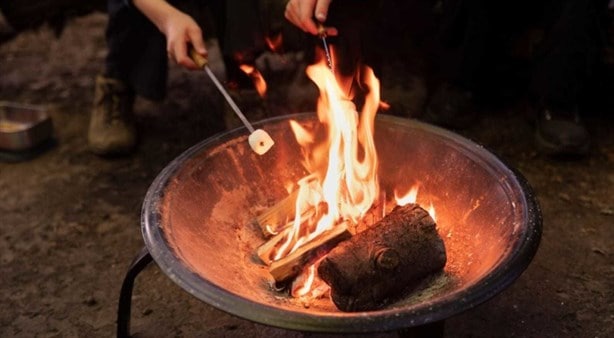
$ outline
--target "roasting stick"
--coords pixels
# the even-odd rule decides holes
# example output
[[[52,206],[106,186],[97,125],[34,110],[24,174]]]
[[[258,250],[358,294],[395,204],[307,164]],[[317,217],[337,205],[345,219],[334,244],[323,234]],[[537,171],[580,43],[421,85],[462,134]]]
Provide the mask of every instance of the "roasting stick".
[[[274,144],[274,142],[268,133],[261,129],[255,129],[247,119],[240,109],[212,71],[208,65],[208,60],[204,57],[196,52],[192,47],[189,52],[190,56],[197,66],[205,70],[205,71],[236,114],[250,133],[248,140],[249,144],[253,151],[260,155],[262,155],[268,151]]]
[[[326,31],[324,26],[320,23],[318,26],[318,35],[320,38],[322,42],[329,69],[334,73],[332,59],[329,48],[326,38],[327,36]]]

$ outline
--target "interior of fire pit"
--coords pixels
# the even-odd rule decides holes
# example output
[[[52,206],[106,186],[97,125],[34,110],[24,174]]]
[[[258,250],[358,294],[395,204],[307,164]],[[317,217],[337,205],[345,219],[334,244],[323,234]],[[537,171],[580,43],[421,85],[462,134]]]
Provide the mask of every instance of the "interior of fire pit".
[[[248,145],[246,130],[240,129],[208,139],[194,146],[168,165],[153,182],[143,205],[143,232],[147,247],[157,264],[174,281],[190,293],[209,304],[235,315],[265,324],[298,330],[357,332],[384,331],[420,325],[443,319],[468,309],[492,297],[513,282],[528,265],[537,248],[541,232],[541,216],[533,194],[523,178],[482,147],[458,135],[424,123],[383,115],[376,119],[375,137],[380,166],[381,188],[391,194],[395,187],[402,192],[419,183],[418,202],[431,202],[436,206],[438,230],[445,242],[448,259],[443,273],[425,281],[421,287],[385,309],[363,313],[342,313],[328,298],[307,304],[272,289],[273,278],[255,256],[255,251],[265,240],[251,221],[260,213],[286,196],[288,182],[295,182],[306,174],[301,165],[302,156],[288,123],[290,117],[308,126],[316,123],[315,114],[301,114],[266,120],[257,125],[267,131],[277,143],[263,156],[255,154]]]

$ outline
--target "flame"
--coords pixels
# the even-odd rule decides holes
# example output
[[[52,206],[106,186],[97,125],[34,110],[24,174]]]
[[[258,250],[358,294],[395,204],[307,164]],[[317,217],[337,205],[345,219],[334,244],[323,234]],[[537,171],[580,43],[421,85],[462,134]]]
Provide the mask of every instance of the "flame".
[[[427,210],[432,219],[436,222],[437,220],[435,209],[433,204],[431,202],[430,205],[428,209]]]
[[[377,201],[383,205],[381,211],[385,213],[385,198],[381,202],[378,174],[378,158],[373,136],[375,117],[378,109],[388,108],[388,104],[380,101],[380,84],[370,67],[363,66],[354,77],[344,78],[337,76],[328,68],[325,58],[321,58],[320,62],[307,68],[306,73],[318,86],[320,94],[317,104],[317,114],[320,124],[312,130],[291,119],[290,125],[303,154],[303,165],[309,174],[297,181],[297,194],[294,218],[289,229],[271,256],[274,261],[284,258],[294,252],[303,245],[316,238],[324,232],[342,224],[358,224]],[[318,262],[312,263],[292,283],[291,294],[302,299],[317,298],[328,290],[327,285],[316,276]],[[395,198],[398,205],[417,203],[419,185],[415,185],[406,193],[402,195],[395,191]],[[358,80],[366,94],[359,112],[353,96],[354,80]],[[435,219],[435,210],[431,202],[428,213]]]
[[[396,190],[395,193],[395,198],[397,205],[401,206],[412,203],[417,203],[418,192],[419,188],[418,185],[413,185],[408,192],[401,196]],[[432,202],[429,202],[429,206],[426,210],[434,221],[436,221],[436,214],[434,206]]]
[[[292,292],[291,292],[294,297],[302,297],[307,295],[310,291],[314,282],[316,274],[316,269],[315,265],[310,265],[306,270],[306,275],[305,280],[300,283],[294,283],[296,284],[293,288]]]
[[[265,42],[267,46],[271,51],[276,52],[281,52],[283,44],[283,36],[280,32],[276,34],[265,37]]]
[[[397,205],[403,206],[407,204],[414,203],[416,203],[418,192],[418,186],[413,186],[405,195],[401,196],[399,196],[397,191],[395,191],[395,199],[397,203]]]
[[[375,116],[380,104],[380,85],[372,70],[365,66],[361,71],[360,77],[368,90],[360,113],[348,92],[353,79],[337,79],[324,60],[307,68],[307,75],[316,83],[320,91],[317,107],[317,115],[324,129],[323,140],[316,137],[316,130],[308,130],[295,121],[290,121],[290,125],[301,148],[304,155],[304,165],[309,174],[298,181],[298,194],[296,202],[296,214],[290,231],[275,253],[274,260],[280,259],[292,253],[303,244],[315,238],[323,232],[345,222],[356,224],[372,206],[379,196],[379,182],[377,174],[378,164],[377,154],[373,137]],[[302,275],[299,279],[303,281],[301,285],[293,286],[293,295],[306,295],[312,287],[313,278]],[[307,219],[302,218],[303,211],[310,208],[317,210]],[[305,272],[308,276],[315,275],[315,268],[313,264]]]
[[[265,97],[267,90],[267,85],[265,80],[259,70],[252,65],[247,64],[243,64],[239,66],[242,71],[250,77],[253,83],[256,90],[261,97]]]

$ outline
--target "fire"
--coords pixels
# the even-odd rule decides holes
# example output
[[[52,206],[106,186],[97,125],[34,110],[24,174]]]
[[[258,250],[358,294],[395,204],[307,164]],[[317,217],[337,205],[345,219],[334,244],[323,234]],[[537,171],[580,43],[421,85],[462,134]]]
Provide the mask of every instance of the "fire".
[[[397,205],[402,206],[411,203],[417,203],[418,192],[419,188],[418,185],[413,185],[407,193],[401,196],[399,195],[398,191],[395,191],[395,198]],[[429,202],[429,206],[427,211],[433,220],[436,221],[436,214],[434,206],[432,202]]]
[[[380,89],[379,82],[370,68],[364,67],[361,76],[368,91],[360,113],[345,89],[324,62],[307,67],[307,74],[320,88],[320,96],[317,106],[317,114],[321,125],[326,129],[324,140],[316,143],[316,131],[308,130],[295,121],[291,121],[291,127],[305,155],[304,165],[310,174],[298,181],[298,195],[295,208],[295,216],[291,229],[281,245],[276,251],[274,260],[278,260],[290,254],[325,231],[345,222],[357,223],[372,206],[379,196],[379,183],[377,173],[378,163],[377,154],[373,137],[374,121],[380,102]],[[300,277],[306,284],[294,287],[296,295],[305,295],[312,287],[313,277]],[[303,212],[307,209],[315,209],[314,216],[303,220]],[[306,269],[308,275],[315,276],[315,264]],[[345,79],[346,86],[352,79]]]
[[[315,265],[312,265],[307,268],[307,271],[305,281],[301,281],[300,283],[296,283],[296,287],[294,287],[292,291],[292,295],[296,297],[301,297],[307,295],[311,289],[315,279],[316,275],[316,269]]]
[[[261,97],[265,97],[267,90],[267,86],[266,82],[264,78],[258,69],[252,65],[243,64],[239,66],[242,71],[250,77],[253,83],[256,90]]]
[[[399,196],[397,191],[395,191],[395,199],[397,203],[397,205],[401,205],[401,206],[412,203],[416,203],[417,199],[418,191],[418,186],[413,186],[405,195],[401,196]]]
[[[283,44],[283,36],[281,33],[279,33],[265,37],[265,42],[267,46],[271,51],[276,52],[281,52],[281,51]]]
[[[339,230],[346,229],[348,225],[358,225],[375,204],[379,203],[381,211],[385,213],[385,193],[380,194],[380,186],[378,176],[378,158],[373,135],[375,119],[378,110],[387,105],[380,101],[380,84],[373,71],[365,65],[354,78],[337,78],[322,57],[322,61],[307,68],[306,73],[318,86],[320,94],[317,104],[317,114],[320,124],[312,129],[303,126],[296,121],[290,121],[290,125],[303,154],[303,165],[309,174],[297,181],[296,201],[293,219],[276,246],[266,258],[275,262],[279,262],[331,229]],[[317,277],[318,261],[310,262],[292,284],[291,294],[302,299],[315,299],[328,291],[326,284]],[[365,94],[361,109],[354,102],[352,86],[354,80],[359,80]],[[397,204],[416,203],[418,189],[416,185],[405,196],[397,197]],[[434,209],[431,204],[430,214],[434,218]]]

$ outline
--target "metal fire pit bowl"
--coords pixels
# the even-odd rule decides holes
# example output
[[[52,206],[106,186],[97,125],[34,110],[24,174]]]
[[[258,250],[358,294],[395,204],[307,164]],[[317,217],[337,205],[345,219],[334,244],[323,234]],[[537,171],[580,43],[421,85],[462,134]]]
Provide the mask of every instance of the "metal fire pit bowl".
[[[254,253],[257,247],[265,241],[251,221],[261,212],[286,196],[286,184],[304,176],[301,153],[287,122],[291,118],[307,126],[317,124],[314,114],[300,114],[261,121],[259,126],[268,131],[277,144],[262,157],[250,150],[245,129],[239,129],[206,140],[194,146],[170,163],[153,182],[146,196],[142,211],[142,230],[147,251],[167,276],[192,295],[223,311],[262,324],[296,330],[326,332],[380,332],[405,329],[435,323],[469,309],[491,298],[507,287],[526,269],[537,250],[541,235],[541,212],[531,189],[524,178],[480,145],[451,132],[420,122],[383,115],[376,118],[375,139],[380,163],[379,174],[382,188],[392,195],[393,187],[404,193],[419,183],[418,201],[432,201],[436,209],[438,229],[445,242],[448,260],[443,272],[431,279],[396,303],[377,311],[346,313],[339,311],[328,298],[306,305],[272,289],[272,280],[265,267],[257,263]]]

